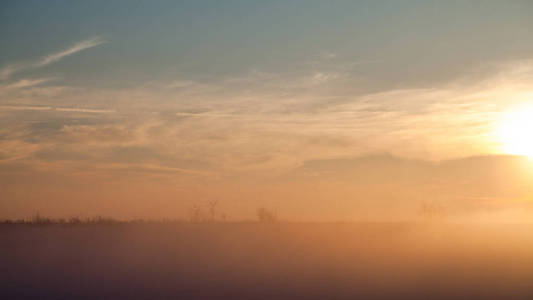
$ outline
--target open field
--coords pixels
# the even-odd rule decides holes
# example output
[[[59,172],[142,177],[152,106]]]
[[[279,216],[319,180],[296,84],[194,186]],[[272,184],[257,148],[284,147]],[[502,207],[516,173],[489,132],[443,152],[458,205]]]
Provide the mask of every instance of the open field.
[[[533,224],[444,224],[402,223],[279,223],[271,224],[247,223],[182,224],[178,223],[155,224],[77,225],[0,225],[0,299],[32,298],[101,298],[108,299],[128,298],[236,299],[371,299],[375,298],[468,299],[478,298],[525,299],[533,297]]]

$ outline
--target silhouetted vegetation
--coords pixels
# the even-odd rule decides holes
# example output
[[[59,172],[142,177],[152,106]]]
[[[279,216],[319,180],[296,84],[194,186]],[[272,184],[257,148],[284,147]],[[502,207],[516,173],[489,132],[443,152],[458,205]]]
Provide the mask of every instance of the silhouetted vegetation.
[[[194,204],[191,209],[190,214],[190,219],[189,217],[190,222],[194,223],[198,223],[204,221],[204,215],[202,210],[200,206],[196,204]]]
[[[191,207],[190,211],[189,220],[192,223],[206,223],[225,222],[227,218],[226,213],[217,213],[218,200],[210,200],[204,207],[199,205],[200,204],[195,204]]]
[[[8,219],[0,220],[0,224],[41,225],[39,226],[52,225],[67,225],[71,226],[82,225],[107,225],[130,224],[159,223],[187,223],[187,220],[179,219],[141,219],[143,218],[123,220],[107,217],[99,216],[82,218],[77,216],[66,218],[54,218],[42,216],[39,212],[31,217],[23,219]],[[188,223],[220,223],[228,221],[226,213],[218,213],[216,208],[219,201],[209,201],[205,207],[196,204],[191,207]],[[259,208],[257,212],[258,222],[271,223],[278,221],[277,214],[273,211],[263,208]],[[247,223],[251,221],[232,221],[239,223],[243,222]]]
[[[440,205],[433,203],[425,203],[427,202],[421,204],[420,210],[420,214],[423,219],[427,221],[432,220],[439,220],[443,219],[445,215],[445,211],[443,207]]]
[[[212,200],[208,202],[208,221],[210,222],[214,222],[217,220],[216,213],[216,207],[218,203],[218,200]]]
[[[273,211],[262,207],[257,210],[257,217],[259,222],[266,223],[273,223],[278,221],[278,219],[277,214]]]
[[[0,220],[0,224],[9,224],[32,225],[69,225],[73,226],[80,225],[105,225],[128,224],[157,223],[184,222],[180,220],[170,220],[166,219],[158,220],[132,219],[128,220],[120,220],[112,218],[100,216],[82,218],[80,217],[61,218],[57,218],[43,217],[40,213],[36,213],[35,215],[28,219],[20,219],[12,220],[8,219],[4,220]]]

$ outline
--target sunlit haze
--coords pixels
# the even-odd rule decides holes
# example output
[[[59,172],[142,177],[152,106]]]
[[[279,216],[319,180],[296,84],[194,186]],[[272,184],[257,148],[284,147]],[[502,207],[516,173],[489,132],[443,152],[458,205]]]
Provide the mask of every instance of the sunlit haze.
[[[533,299],[533,0],[15,0],[0,0],[0,299],[147,299],[246,300]]]
[[[502,119],[497,130],[497,134],[503,146],[504,153],[528,156],[528,157],[533,158],[533,140],[532,136],[533,130],[533,107],[531,104],[528,106],[522,106],[508,112],[503,113]]]
[[[120,219],[188,219],[197,206],[204,211],[216,200],[218,217],[236,221],[255,219],[258,207],[274,211],[285,221],[419,220],[423,206],[437,207],[450,220],[530,221],[533,210],[533,187],[531,161],[533,154],[533,22],[531,1],[276,1],[186,1],[3,1],[0,5],[0,214],[0,218],[24,218],[38,213],[49,217],[104,216]]]

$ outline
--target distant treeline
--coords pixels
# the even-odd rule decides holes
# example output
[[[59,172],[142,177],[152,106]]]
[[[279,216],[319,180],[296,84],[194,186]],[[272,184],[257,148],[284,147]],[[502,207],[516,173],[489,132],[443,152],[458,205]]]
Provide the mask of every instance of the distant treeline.
[[[218,223],[227,222],[224,214],[224,218],[215,218],[214,209],[212,209],[208,217],[204,217],[201,210],[195,207],[193,213],[189,219],[190,220],[176,219],[147,219],[139,218],[124,220],[101,216],[81,218],[83,217],[58,218],[54,218],[42,216],[38,213],[30,218],[24,219],[10,219],[0,220],[0,224],[42,225],[105,225],[128,224],[162,223]],[[264,208],[259,208],[257,211],[257,221],[263,223],[273,223],[278,221],[277,215],[273,212]],[[251,221],[243,221],[246,222],[253,222]]]
[[[83,218],[79,217],[61,218],[52,218],[36,215],[31,218],[27,219],[12,219],[0,220],[0,224],[14,224],[37,225],[88,225],[92,224],[107,225],[121,224],[148,223],[152,223],[159,222],[157,223],[170,222],[184,222],[177,220],[165,220],[167,219],[157,220],[136,219],[126,220],[120,220],[112,218],[99,216],[95,217],[91,217]]]

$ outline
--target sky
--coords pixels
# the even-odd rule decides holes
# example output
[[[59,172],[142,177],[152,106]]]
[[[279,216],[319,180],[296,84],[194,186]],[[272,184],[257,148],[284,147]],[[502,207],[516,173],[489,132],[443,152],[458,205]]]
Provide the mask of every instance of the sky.
[[[302,1],[3,1],[0,5],[0,214],[0,218],[22,218],[38,211],[49,216],[113,216],[121,218],[186,218],[193,206],[219,200],[219,210],[233,219],[253,218],[257,207],[267,207],[292,220],[408,219],[416,215],[420,206],[428,201],[453,215],[474,211],[480,216],[502,211],[514,217],[528,209],[533,186],[529,181],[529,160],[512,155],[533,153],[533,146],[517,142],[529,136],[498,135],[516,112],[533,105],[533,38],[532,1]]]

